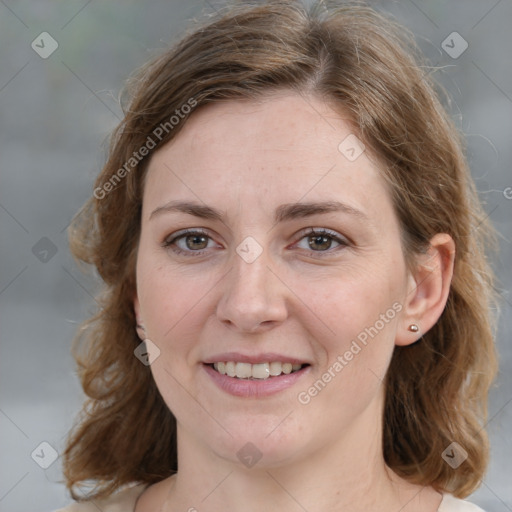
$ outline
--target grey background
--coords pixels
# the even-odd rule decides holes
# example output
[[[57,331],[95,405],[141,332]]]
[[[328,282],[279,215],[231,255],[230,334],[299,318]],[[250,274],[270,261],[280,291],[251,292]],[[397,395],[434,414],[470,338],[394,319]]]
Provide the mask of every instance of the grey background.
[[[105,139],[122,115],[116,98],[125,79],[132,71],[179,36],[191,17],[210,12],[221,4],[198,0],[184,2],[156,0],[145,2],[125,1],[71,0],[66,1],[0,0],[0,231],[1,235],[0,258],[1,353],[0,368],[0,511],[19,512],[31,509],[44,512],[64,505],[70,501],[61,482],[60,458],[45,471],[30,456],[43,440],[61,452],[64,440],[83,399],[70,354],[70,344],[77,325],[93,311],[95,282],[78,270],[68,252],[66,228],[72,216],[92,191],[93,180],[105,160]],[[507,187],[512,187],[512,4],[511,0],[397,1],[369,2],[394,16],[414,32],[421,47],[434,64],[442,68],[436,75],[453,99],[449,110],[467,136],[471,168],[487,212],[500,233],[501,255],[493,264],[499,276],[498,288],[503,298],[497,345],[501,360],[500,375],[491,393],[489,431],[492,443],[491,465],[479,490],[470,499],[490,512],[512,511],[512,444],[509,433],[512,428],[512,351],[510,342],[512,299],[509,294],[511,279],[512,199],[505,198]],[[51,56],[43,60],[30,46],[42,31],[48,31],[60,46]],[[468,42],[468,48],[459,58],[451,58],[442,48],[442,42],[455,30]]]

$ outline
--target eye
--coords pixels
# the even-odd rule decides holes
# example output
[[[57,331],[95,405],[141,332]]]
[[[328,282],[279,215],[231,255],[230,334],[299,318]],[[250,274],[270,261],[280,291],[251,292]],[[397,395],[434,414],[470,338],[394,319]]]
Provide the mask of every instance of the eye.
[[[305,239],[307,247],[301,247],[303,249],[319,253],[333,252],[333,244],[335,244],[334,249],[341,247],[345,247],[349,245],[348,241],[345,238],[333,231],[328,230],[324,228],[309,228],[299,242],[299,248],[301,242]]]
[[[169,248],[179,254],[187,253],[191,255],[199,255],[204,254],[205,250],[212,247],[213,241],[205,231],[198,229],[187,229],[167,237],[161,245],[165,248]]]
[[[162,246],[169,249],[178,254],[185,254],[191,256],[200,256],[216,245],[207,232],[201,229],[186,229],[171,235],[162,242]],[[342,236],[335,232],[324,228],[308,228],[296,245],[301,248],[310,252],[330,254],[340,248],[346,247],[350,245],[348,241]]]

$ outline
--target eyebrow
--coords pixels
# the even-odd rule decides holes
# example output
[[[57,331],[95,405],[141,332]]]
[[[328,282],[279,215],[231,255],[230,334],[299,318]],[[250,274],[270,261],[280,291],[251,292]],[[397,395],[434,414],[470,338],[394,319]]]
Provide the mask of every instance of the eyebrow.
[[[366,214],[362,211],[344,203],[336,201],[328,201],[324,202],[302,202],[282,204],[275,211],[274,218],[274,222],[277,223],[320,214],[338,212],[350,215],[365,221],[369,220]],[[222,222],[226,214],[212,207],[199,203],[187,201],[171,201],[156,208],[151,214],[149,220],[164,213],[177,212],[185,213],[204,219],[217,220]]]

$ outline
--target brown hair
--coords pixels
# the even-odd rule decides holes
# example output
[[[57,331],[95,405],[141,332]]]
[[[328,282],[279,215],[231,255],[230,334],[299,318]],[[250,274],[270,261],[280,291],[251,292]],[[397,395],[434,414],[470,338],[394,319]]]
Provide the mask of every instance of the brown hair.
[[[96,267],[105,284],[99,312],[84,324],[76,340],[75,353],[82,385],[88,399],[64,452],[64,470],[68,488],[77,499],[76,486],[91,481],[97,483],[91,496],[101,497],[130,482],[156,483],[177,471],[175,419],[163,401],[149,370],[132,355],[138,343],[132,302],[135,290],[135,265],[140,225],[143,180],[151,153],[172,139],[187,121],[185,105],[200,105],[230,99],[251,99],[283,88],[319,96],[349,114],[360,138],[378,160],[391,188],[393,202],[402,228],[404,252],[408,262],[426,249],[435,233],[450,233],[457,247],[454,275],[446,308],[435,326],[411,347],[396,347],[388,373],[383,428],[383,446],[386,463],[396,472],[410,481],[465,497],[477,487],[487,466],[488,446],[484,425],[487,413],[487,394],[497,369],[493,343],[494,323],[491,312],[494,302],[492,273],[483,251],[491,231],[475,193],[460,135],[438,100],[429,74],[421,66],[412,35],[369,7],[346,2],[328,10],[317,4],[308,11],[296,1],[269,1],[256,6],[233,6],[188,34],[179,43],[144,66],[129,84],[130,102],[124,118],[113,134],[107,163],[97,179],[95,193],[75,218],[69,232],[73,256]],[[455,470],[440,455],[455,440],[468,452],[468,459]],[[140,148],[155,145],[147,156],[140,157]]]

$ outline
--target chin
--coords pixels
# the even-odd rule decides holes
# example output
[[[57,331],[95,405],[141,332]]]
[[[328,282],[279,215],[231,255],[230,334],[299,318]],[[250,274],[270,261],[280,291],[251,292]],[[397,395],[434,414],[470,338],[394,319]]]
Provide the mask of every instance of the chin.
[[[255,467],[262,469],[282,466],[293,461],[299,453],[306,451],[304,431],[294,430],[291,425],[284,428],[279,423],[283,418],[276,419],[273,415],[271,418],[250,418],[245,421],[224,423],[230,435],[224,431],[220,438],[210,439],[210,445],[214,453],[221,458],[229,462],[251,469]],[[203,435],[203,439],[208,436]]]

